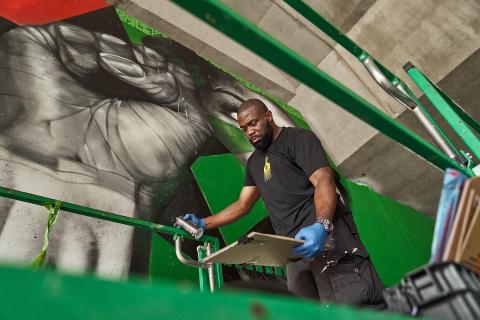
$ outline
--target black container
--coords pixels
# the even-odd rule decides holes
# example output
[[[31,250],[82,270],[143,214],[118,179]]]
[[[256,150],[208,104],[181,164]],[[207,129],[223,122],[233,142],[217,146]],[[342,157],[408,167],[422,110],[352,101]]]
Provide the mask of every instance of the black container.
[[[413,307],[409,301],[401,285],[384,289],[383,295],[385,303],[388,307],[389,310],[399,313],[404,314],[411,314]]]
[[[384,295],[385,300],[390,310],[406,314],[415,315],[437,319],[459,319],[463,320],[474,319],[480,319],[480,280],[478,275],[464,267],[455,263],[449,262],[430,265],[419,269],[406,275],[398,286],[385,290]]]

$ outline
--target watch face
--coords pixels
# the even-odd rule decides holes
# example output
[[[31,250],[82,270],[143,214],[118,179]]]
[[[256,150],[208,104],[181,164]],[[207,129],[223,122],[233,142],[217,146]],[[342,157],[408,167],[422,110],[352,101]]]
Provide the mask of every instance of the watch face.
[[[333,223],[327,219],[325,218],[321,219],[318,219],[317,222],[321,223],[324,227],[327,232],[329,232],[333,231]]]
[[[333,229],[333,225],[330,221],[326,220],[324,221],[324,225],[327,231],[331,232]]]

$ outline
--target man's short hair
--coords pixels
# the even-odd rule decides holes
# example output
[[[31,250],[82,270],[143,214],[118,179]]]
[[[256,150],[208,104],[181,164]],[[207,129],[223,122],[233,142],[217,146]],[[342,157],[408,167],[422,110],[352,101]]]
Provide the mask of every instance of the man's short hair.
[[[238,114],[254,107],[256,111],[263,114],[267,112],[269,110],[265,104],[259,99],[251,99],[244,101],[239,107],[237,113]]]

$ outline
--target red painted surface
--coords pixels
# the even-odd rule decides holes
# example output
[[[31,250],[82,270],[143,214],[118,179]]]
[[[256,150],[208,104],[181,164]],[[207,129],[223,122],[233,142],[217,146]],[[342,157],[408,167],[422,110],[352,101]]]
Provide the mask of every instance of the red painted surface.
[[[104,0],[5,0],[0,0],[0,16],[15,23],[20,25],[29,24],[43,24],[56,21],[61,20],[80,15],[93,11],[110,6],[111,5]]]

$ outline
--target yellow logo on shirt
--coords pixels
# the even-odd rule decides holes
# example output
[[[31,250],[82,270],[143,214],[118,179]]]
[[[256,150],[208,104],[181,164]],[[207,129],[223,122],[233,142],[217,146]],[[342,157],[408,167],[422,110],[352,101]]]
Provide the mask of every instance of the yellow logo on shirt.
[[[268,159],[268,157],[267,155],[265,159],[264,170],[264,181],[266,182],[270,180],[271,176],[271,168],[270,163]]]

